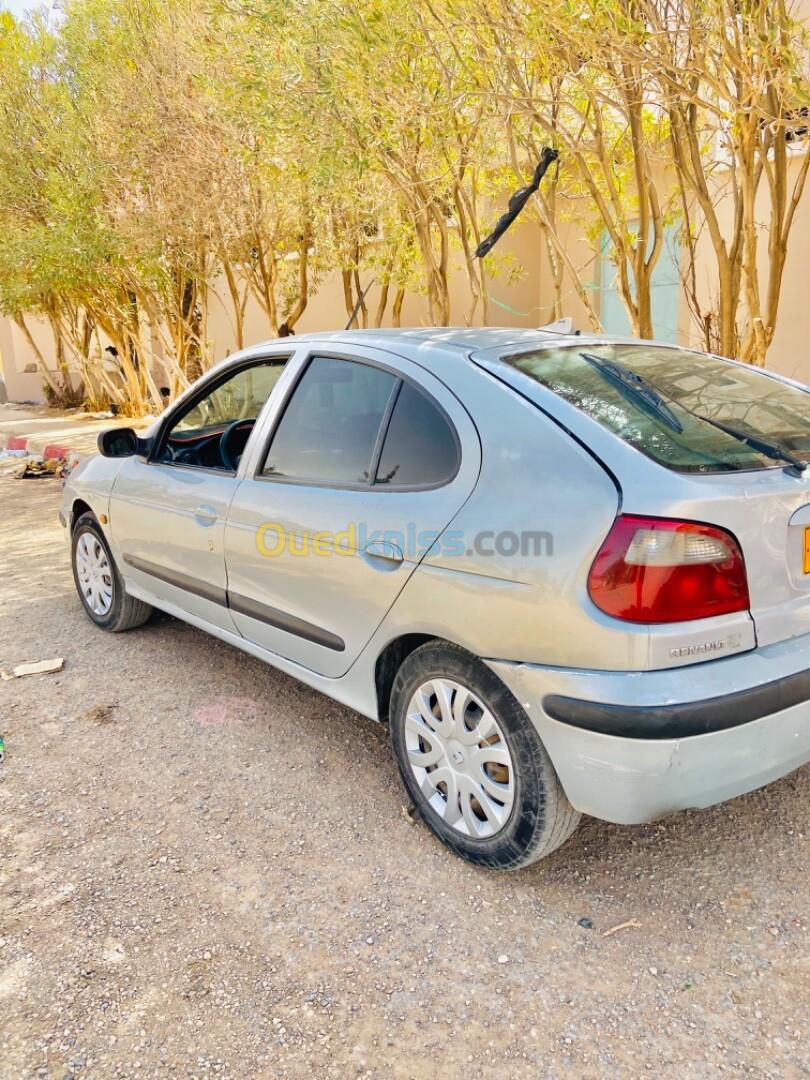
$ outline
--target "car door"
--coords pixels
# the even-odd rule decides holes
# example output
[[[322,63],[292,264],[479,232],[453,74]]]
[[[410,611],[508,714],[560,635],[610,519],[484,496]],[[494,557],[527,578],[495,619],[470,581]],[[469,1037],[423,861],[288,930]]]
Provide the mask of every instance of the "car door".
[[[284,400],[276,400],[262,422],[267,434],[232,501],[224,534],[231,616],[245,638],[327,677],[344,675],[364,647],[432,542],[459,510],[474,487],[480,467],[480,447],[475,427],[456,397],[422,366],[359,346],[348,355],[314,350],[301,359],[300,374]]]
[[[221,628],[237,631],[227,607],[224,543],[225,515],[238,484],[237,475],[239,461],[258,417],[284,367],[286,356],[246,362],[211,378],[168,416],[147,459],[133,456],[124,460],[114,483],[110,501],[110,527],[121,571],[129,584],[150,595],[157,603],[166,602]],[[221,456],[222,435],[231,428],[227,462]]]

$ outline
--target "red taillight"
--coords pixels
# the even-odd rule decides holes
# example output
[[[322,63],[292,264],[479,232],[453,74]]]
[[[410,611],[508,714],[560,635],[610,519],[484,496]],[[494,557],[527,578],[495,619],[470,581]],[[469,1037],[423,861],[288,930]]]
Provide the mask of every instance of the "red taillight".
[[[723,529],[693,522],[621,515],[616,520],[591,567],[588,582],[589,596],[600,610],[616,618],[637,623],[669,623],[699,619],[747,609],[749,605],[747,578],[742,553],[735,538]]]

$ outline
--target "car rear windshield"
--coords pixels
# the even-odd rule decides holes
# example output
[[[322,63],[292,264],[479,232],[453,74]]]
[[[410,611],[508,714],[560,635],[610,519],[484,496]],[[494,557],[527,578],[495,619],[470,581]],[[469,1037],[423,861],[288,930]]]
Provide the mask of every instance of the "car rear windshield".
[[[745,435],[774,444],[802,461],[810,461],[810,393],[756,371],[711,356],[672,348],[642,344],[584,344],[549,348],[501,357],[504,362],[527,375],[577,407],[626,442],[668,468],[681,472],[719,472],[777,467],[780,462],[709,422],[714,421]],[[633,386],[628,373],[644,381]]]

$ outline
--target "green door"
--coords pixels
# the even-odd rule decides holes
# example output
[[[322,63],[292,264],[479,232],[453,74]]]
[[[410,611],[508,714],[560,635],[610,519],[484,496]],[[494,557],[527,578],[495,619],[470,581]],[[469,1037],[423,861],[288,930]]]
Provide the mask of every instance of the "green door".
[[[654,336],[656,340],[673,343],[677,342],[679,300],[681,295],[679,225],[672,225],[665,229],[663,246],[652,275],[651,294]],[[617,270],[610,258],[612,245],[606,231],[602,236],[601,253],[601,318],[606,333],[631,337],[632,332],[628,315],[616,284]]]

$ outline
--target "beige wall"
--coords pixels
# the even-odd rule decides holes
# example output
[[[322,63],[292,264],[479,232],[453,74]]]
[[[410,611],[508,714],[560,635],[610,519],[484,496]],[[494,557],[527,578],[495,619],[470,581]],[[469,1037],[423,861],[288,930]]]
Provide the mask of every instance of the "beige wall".
[[[14,321],[0,316],[0,376],[4,381],[8,400],[42,402],[45,397],[42,386],[43,381],[34,354],[20,329]],[[26,323],[37,345],[51,368],[56,369],[54,344],[50,328],[46,321],[26,315]]]
[[[803,200],[799,203],[788,243],[788,249],[781,290],[781,296],[774,340],[768,352],[766,365],[768,369],[810,384],[810,184]],[[717,294],[717,285],[713,277],[716,273],[716,264],[708,235],[704,233],[700,238],[698,246],[698,285],[705,297]],[[759,192],[758,207],[759,240],[758,257],[762,295],[764,305],[768,251],[768,194],[764,179]],[[719,223],[725,237],[729,239],[732,202],[723,196],[723,177],[718,172],[716,206]],[[687,343],[693,343],[696,336],[693,327],[689,327],[688,306],[682,301],[688,334]],[[792,164],[789,188],[800,161],[798,154]]]
[[[523,268],[519,280],[508,284],[502,279],[488,280],[491,303],[491,324],[499,325],[539,326],[551,317],[541,285],[544,276],[541,269],[541,239],[538,227],[523,223],[498,246],[499,254],[513,257]],[[348,318],[344,303],[342,280],[338,271],[323,279],[295,329],[298,334],[345,328]],[[213,355],[219,358],[236,348],[232,314],[226,291],[220,287],[209,303],[208,333]],[[454,319],[460,323],[469,302],[466,274],[460,265],[454,267],[450,287]],[[423,296],[410,292],[406,294],[401,317],[402,326],[428,325],[427,301]],[[250,303],[246,312],[244,337],[248,345],[266,339],[270,332],[265,317],[256,303]],[[369,314],[375,311],[379,296],[379,286],[372,285],[365,298]],[[390,325],[393,292],[392,288],[384,324]],[[361,284],[366,287],[370,275],[361,274]],[[476,319],[481,320],[480,305]],[[510,311],[498,303],[508,305]]]
[[[540,229],[531,222],[521,222],[507,235],[496,250],[500,259],[510,254],[522,270],[517,279],[508,283],[504,276],[488,279],[492,325],[539,326],[553,318],[553,293]],[[810,193],[799,208],[789,247],[776,337],[768,356],[767,367],[810,384]],[[40,375],[24,370],[36,361],[19,328],[11,320],[0,318],[0,360],[9,400],[44,400]],[[322,281],[297,327],[299,333],[344,328],[347,321],[339,272]],[[207,333],[213,358],[218,359],[235,350],[236,346],[227,290],[220,288],[210,297]],[[599,312],[599,263],[576,223],[561,225],[561,235],[573,264],[579,268],[583,280],[591,285],[595,307]],[[246,311],[245,342],[252,344],[268,339],[270,331],[259,306],[251,301]],[[454,321],[462,322],[469,298],[465,275],[460,265],[455,268],[451,284]],[[427,306],[424,296],[408,293],[402,311],[402,326],[427,325]],[[54,344],[48,325],[30,316],[26,320],[48,364],[53,365]],[[564,297],[565,314],[573,316],[576,326],[588,331],[589,323],[575,289],[568,280]],[[689,311],[683,300],[679,312],[680,338],[683,344],[690,344]],[[707,250],[702,262],[705,288],[710,288],[714,261]],[[372,286],[366,301],[370,312],[376,307],[378,287]],[[764,227],[762,234],[763,258],[768,239]],[[385,322],[390,325],[390,304]]]
[[[810,190],[808,190],[803,201],[799,203],[794,224],[789,241],[788,254],[782,283],[781,298],[775,336],[767,358],[767,368],[810,384]],[[760,238],[760,266],[766,265],[768,234],[763,227]],[[763,212],[762,219],[768,220]],[[804,152],[810,153],[810,146]]]

